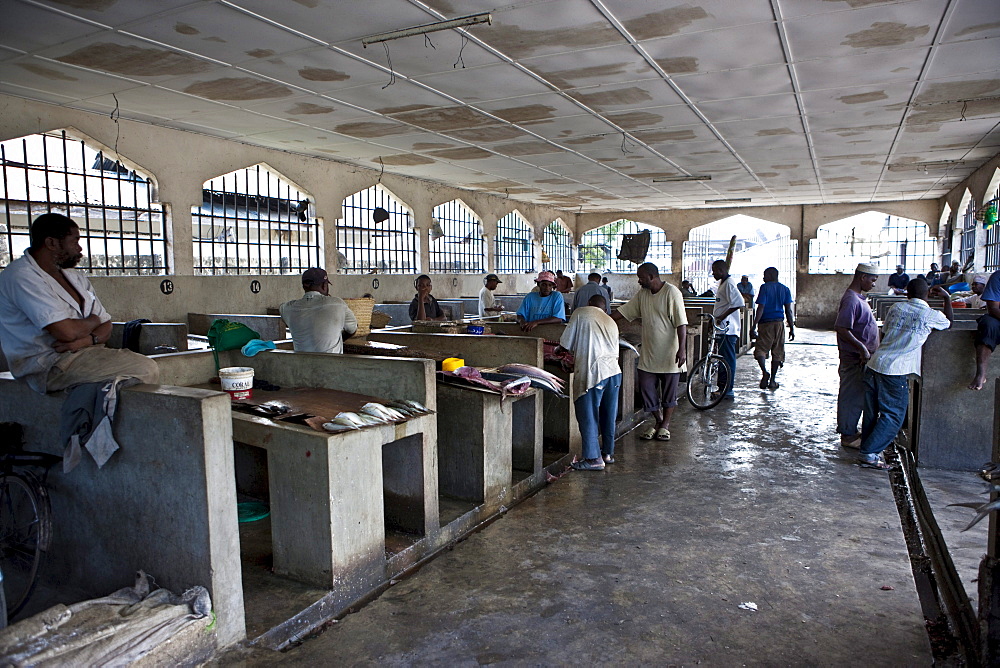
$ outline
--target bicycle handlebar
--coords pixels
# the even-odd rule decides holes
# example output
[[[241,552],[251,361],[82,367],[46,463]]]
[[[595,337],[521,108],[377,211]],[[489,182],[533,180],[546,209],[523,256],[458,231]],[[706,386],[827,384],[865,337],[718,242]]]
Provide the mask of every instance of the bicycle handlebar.
[[[711,323],[717,334],[722,334],[728,332],[729,328],[729,322],[724,322],[723,326],[716,325],[716,317],[712,314],[707,313],[703,313],[698,315],[702,319],[707,319],[711,321]]]

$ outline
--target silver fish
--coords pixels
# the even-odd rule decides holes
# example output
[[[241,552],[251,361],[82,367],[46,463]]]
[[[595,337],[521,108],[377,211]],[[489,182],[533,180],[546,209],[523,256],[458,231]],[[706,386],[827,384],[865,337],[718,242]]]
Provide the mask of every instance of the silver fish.
[[[555,375],[538,367],[530,365],[518,363],[510,363],[496,369],[502,373],[508,373],[520,376],[528,376],[533,378],[546,380],[552,385],[562,390],[564,384],[564,380]]]
[[[331,424],[342,427],[346,429],[358,429],[362,426],[349,419],[341,416],[343,415],[341,414],[333,418],[328,422],[323,425],[326,430],[327,426]]]
[[[365,426],[365,423],[359,415],[355,413],[345,411],[336,415],[333,421],[340,419],[345,420],[357,427]]]
[[[997,500],[983,505],[979,507],[978,512],[974,519],[961,531],[966,531],[970,529],[992,512],[1000,509],[1000,500]]]
[[[401,413],[405,417],[411,417],[418,414],[412,407],[400,401],[392,401],[387,404],[387,406]]]
[[[630,342],[623,339],[619,338],[618,344],[620,348],[624,348],[633,351],[637,356],[640,354],[637,348]]]
[[[358,429],[358,427],[352,424],[346,423],[347,421],[335,418],[329,422],[327,422],[322,425],[324,430],[334,433]]]
[[[405,404],[412,408],[420,413],[426,413],[430,411],[419,402],[412,400],[402,400]]]
[[[390,420],[400,420],[406,417],[398,411],[382,404],[375,402],[369,402],[362,407],[362,410],[368,409],[377,413],[376,417],[380,415]]]
[[[358,417],[361,419],[365,426],[379,425],[388,423],[388,420],[365,413],[357,413]]]

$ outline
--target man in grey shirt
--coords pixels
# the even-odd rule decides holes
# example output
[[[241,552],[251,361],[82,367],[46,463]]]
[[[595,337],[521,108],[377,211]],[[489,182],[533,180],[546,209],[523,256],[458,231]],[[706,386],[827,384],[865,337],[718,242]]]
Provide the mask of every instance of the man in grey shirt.
[[[595,272],[588,275],[588,283],[576,291],[573,306],[573,310],[587,306],[591,298],[599,295],[605,299],[604,312],[610,315],[610,296],[606,288],[601,285],[601,275]]]
[[[327,272],[319,268],[310,268],[303,273],[302,284],[305,294],[301,299],[289,301],[281,305],[280,314],[291,331],[294,350],[304,352],[343,353],[343,338],[348,338],[357,331],[357,321],[352,311],[342,299],[329,295],[329,282]]]

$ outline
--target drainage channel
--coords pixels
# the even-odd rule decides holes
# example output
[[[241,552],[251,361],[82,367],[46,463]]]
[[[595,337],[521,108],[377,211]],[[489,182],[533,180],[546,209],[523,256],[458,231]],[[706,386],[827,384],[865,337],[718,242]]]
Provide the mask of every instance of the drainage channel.
[[[886,460],[892,467],[889,476],[907,547],[914,579],[935,664],[939,666],[980,666],[977,619],[955,568],[920,481],[912,453],[899,445],[886,449]]]

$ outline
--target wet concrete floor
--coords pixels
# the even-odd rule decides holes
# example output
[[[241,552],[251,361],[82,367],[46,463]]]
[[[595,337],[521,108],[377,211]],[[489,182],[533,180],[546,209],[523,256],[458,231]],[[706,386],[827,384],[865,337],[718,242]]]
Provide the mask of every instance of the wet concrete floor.
[[[775,392],[756,389],[760,374],[751,355],[739,357],[736,401],[699,413],[682,402],[675,415],[671,442],[640,442],[635,432],[619,440],[617,462],[602,472],[571,472],[386,591],[379,599],[287,652],[243,651],[226,656],[223,664],[525,665],[603,664],[712,665],[929,665],[931,657],[898,517],[886,473],[857,467],[834,433],[837,355],[832,333],[800,330]]]

